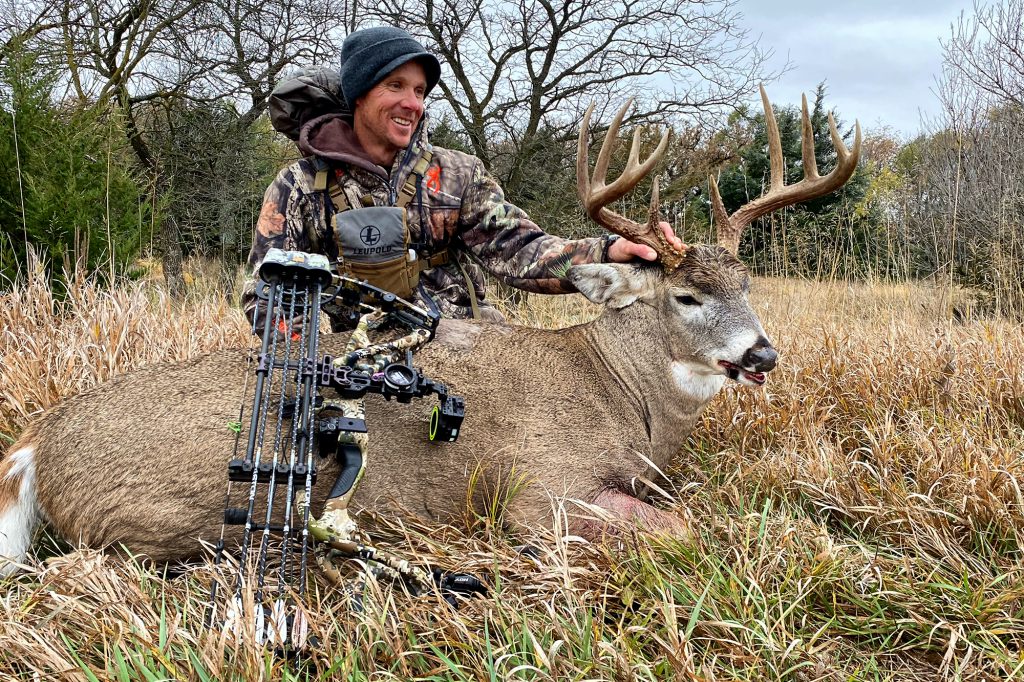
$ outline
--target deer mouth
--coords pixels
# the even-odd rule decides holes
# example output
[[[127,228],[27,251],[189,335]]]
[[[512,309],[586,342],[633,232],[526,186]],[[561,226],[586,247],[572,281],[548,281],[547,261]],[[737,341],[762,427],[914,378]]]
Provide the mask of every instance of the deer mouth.
[[[744,383],[755,386],[761,386],[765,383],[767,378],[766,373],[762,372],[754,372],[748,371],[733,363],[723,360],[719,360],[718,365],[722,367],[729,378],[740,383]]]

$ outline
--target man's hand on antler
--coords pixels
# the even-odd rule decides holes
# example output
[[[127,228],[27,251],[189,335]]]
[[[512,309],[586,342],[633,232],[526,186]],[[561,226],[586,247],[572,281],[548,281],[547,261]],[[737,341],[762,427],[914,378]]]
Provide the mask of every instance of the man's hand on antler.
[[[651,247],[629,241],[625,238],[621,238],[612,243],[608,248],[608,257],[609,261],[622,263],[630,261],[637,257],[651,262],[659,256]],[[663,231],[665,236],[675,249],[682,250],[686,245],[676,236],[669,222],[661,221],[659,225]]]

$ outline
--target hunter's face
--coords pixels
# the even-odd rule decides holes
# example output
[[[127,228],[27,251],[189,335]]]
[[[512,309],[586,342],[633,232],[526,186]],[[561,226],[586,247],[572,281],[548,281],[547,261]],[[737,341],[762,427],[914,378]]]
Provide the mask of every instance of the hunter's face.
[[[425,71],[419,63],[413,61],[405,63],[390,73],[362,97],[357,100],[353,117],[355,133],[360,142],[376,163],[386,168],[391,165],[397,152],[407,146],[424,113],[424,101],[427,85]]]

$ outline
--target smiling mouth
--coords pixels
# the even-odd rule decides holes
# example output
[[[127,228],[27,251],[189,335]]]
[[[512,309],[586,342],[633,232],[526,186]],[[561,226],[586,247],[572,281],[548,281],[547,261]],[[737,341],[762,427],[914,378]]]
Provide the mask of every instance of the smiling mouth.
[[[766,382],[766,373],[760,372],[750,372],[735,364],[724,360],[719,360],[717,364],[726,370],[726,374],[731,380],[740,381],[741,377],[754,385],[761,386]]]
[[[392,117],[391,121],[401,127],[412,127],[412,121],[407,119]]]

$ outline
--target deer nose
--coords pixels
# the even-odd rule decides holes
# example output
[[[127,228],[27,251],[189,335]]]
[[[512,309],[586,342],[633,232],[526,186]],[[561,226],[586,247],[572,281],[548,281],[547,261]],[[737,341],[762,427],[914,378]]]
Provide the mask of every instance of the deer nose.
[[[756,344],[745,352],[742,360],[744,368],[752,368],[753,371],[760,372],[767,372],[772,370],[776,367],[778,355],[768,340],[761,337]]]

